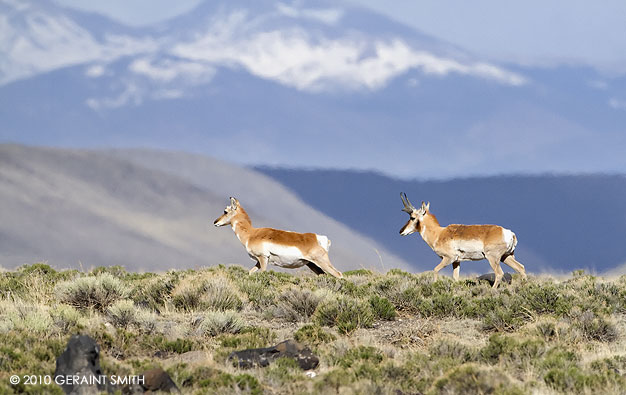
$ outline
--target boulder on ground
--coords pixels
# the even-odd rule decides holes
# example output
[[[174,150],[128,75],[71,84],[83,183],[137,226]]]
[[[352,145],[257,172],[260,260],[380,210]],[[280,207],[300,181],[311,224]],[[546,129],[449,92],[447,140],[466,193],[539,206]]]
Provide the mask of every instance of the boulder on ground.
[[[123,388],[122,393],[125,395],[129,395],[148,394],[165,392],[170,393],[180,393],[180,391],[167,372],[160,368],[153,368],[139,375],[139,379]]]
[[[495,273],[487,273],[489,274],[484,274],[480,276],[477,278],[479,281],[483,280],[488,281],[492,287],[495,281]],[[512,279],[512,275],[509,273],[504,273],[504,274],[501,280],[501,283],[511,283]]]
[[[158,391],[170,392],[174,392],[178,393],[180,392],[178,388],[167,372],[160,368],[154,368],[143,373],[142,375],[144,379],[142,385],[147,393],[149,391],[153,392]]]
[[[78,394],[82,395],[91,394],[97,394],[103,391],[111,393],[115,391],[115,387],[108,383],[107,378],[102,371],[99,363],[100,349],[95,340],[86,335],[74,335],[70,339],[66,348],[62,354],[56,359],[55,379],[55,383],[58,383],[66,394]]]
[[[319,363],[319,358],[313,354],[309,348],[293,340],[286,340],[273,347],[243,350],[234,352],[229,355],[228,360],[233,361],[235,365],[244,368],[249,368],[257,366],[263,367],[267,366],[276,359],[285,357],[294,359],[303,370],[308,370],[316,368]]]

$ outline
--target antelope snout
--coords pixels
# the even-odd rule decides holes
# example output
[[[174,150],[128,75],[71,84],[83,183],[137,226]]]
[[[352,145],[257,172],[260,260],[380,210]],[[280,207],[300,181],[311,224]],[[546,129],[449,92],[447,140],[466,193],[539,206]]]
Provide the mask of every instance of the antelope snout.
[[[401,234],[399,235],[406,236],[411,234],[416,230],[410,226],[410,223],[407,223],[406,225],[401,228],[399,232]]]

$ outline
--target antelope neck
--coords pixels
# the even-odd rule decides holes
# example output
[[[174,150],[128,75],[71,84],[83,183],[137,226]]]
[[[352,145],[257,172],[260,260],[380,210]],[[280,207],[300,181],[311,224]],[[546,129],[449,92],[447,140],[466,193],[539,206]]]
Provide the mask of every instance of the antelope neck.
[[[436,241],[442,228],[433,214],[427,213],[420,222],[420,234],[425,242],[429,245],[429,247],[433,248]]]
[[[247,245],[250,234],[253,229],[250,219],[243,209],[239,208],[243,211],[234,217],[231,221],[231,225],[232,229],[242,244]]]

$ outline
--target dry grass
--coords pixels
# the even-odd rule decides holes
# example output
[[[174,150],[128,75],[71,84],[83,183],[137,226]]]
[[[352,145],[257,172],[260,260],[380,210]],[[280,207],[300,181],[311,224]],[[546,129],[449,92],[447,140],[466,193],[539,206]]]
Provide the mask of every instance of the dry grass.
[[[101,344],[103,369],[109,374],[135,374],[154,366],[164,366],[185,393],[382,393],[476,393],[621,393],[626,384],[626,277],[607,280],[579,273],[564,278],[532,277],[525,283],[516,278],[496,291],[467,277],[456,283],[445,277],[435,283],[429,273],[416,275],[394,270],[384,274],[364,270],[347,272],[344,280],[301,272],[294,275],[269,271],[249,276],[244,268],[219,266],[195,271],[171,271],[160,274],[127,273],[121,268],[100,268],[85,275],[74,271],[57,272],[42,264],[0,273],[0,393],[27,390],[8,385],[8,374],[52,374],[55,360],[73,333],[87,333]],[[291,360],[281,361],[266,368],[240,370],[227,363],[226,356],[234,350],[268,346],[294,337],[312,348],[321,361],[314,378],[308,378]],[[41,386],[27,389],[36,392],[58,392],[58,388]],[[193,363],[193,355],[201,355],[204,363]]]

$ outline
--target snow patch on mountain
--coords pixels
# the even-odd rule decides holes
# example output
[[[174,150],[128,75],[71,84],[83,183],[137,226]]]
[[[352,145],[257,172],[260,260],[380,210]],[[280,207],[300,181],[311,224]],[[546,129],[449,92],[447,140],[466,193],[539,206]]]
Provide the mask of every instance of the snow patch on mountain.
[[[198,84],[210,82],[215,73],[215,68],[201,63],[190,61],[178,61],[170,59],[158,59],[143,57],[135,60],[129,65],[129,70],[137,74],[144,75],[156,81],[168,83],[177,79],[181,79],[185,80],[189,83]]]
[[[150,33],[136,31],[93,33],[88,26],[81,26],[62,9],[46,3],[40,8],[37,3],[15,3],[5,0],[0,3],[0,85],[56,69],[78,64],[91,64],[85,73],[88,78],[102,77],[106,64],[130,56],[129,76],[152,79],[154,84],[205,84],[210,82],[219,67],[242,68],[254,75],[305,91],[318,92],[338,89],[357,90],[375,90],[383,88],[395,77],[413,69],[428,75],[445,76],[452,73],[487,79],[506,85],[519,86],[527,82],[524,77],[489,63],[461,60],[415,47],[404,38],[393,35],[377,35],[362,29],[341,29],[339,23],[350,9],[334,7],[315,8],[277,2],[273,8],[254,13],[249,8],[220,6],[209,15],[202,16],[205,23],[185,34],[170,29],[154,30]],[[90,101],[90,108],[112,107],[140,101],[129,99],[144,96],[146,91],[129,84],[115,98],[99,99],[101,104]],[[179,97],[171,93],[171,87],[156,87],[170,92],[162,97]]]
[[[294,18],[302,18],[309,19],[327,24],[328,25],[335,25],[340,21],[344,14],[344,10],[337,8],[299,8],[283,3],[279,3],[276,7],[277,9],[282,15]]]
[[[338,85],[350,89],[366,88],[372,90],[382,88],[394,77],[412,69],[420,69],[423,73],[443,76],[455,73],[490,79],[504,84],[516,86],[523,85],[526,81],[524,77],[487,63],[466,63],[414,49],[401,39],[382,40],[359,34],[333,39],[313,35],[300,28],[264,31],[253,31],[254,19],[249,17],[246,11],[239,10],[213,19],[209,24],[209,28],[192,41],[176,44],[171,51],[172,54],[183,58],[232,67],[243,67],[251,73],[260,77],[273,80],[305,91],[322,91],[332,89]]]
[[[81,26],[66,15],[26,3],[2,1],[0,11],[0,70],[0,85],[60,68],[94,61],[109,62],[122,56],[146,52],[153,52],[160,46],[152,37],[134,37],[126,35],[107,34],[102,41],[97,40],[85,27]]]

